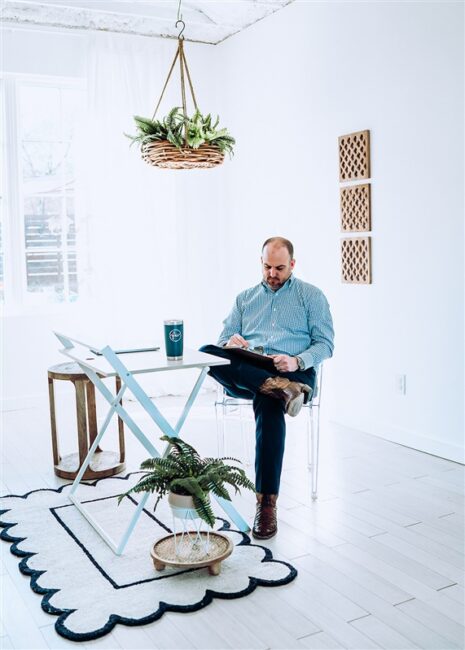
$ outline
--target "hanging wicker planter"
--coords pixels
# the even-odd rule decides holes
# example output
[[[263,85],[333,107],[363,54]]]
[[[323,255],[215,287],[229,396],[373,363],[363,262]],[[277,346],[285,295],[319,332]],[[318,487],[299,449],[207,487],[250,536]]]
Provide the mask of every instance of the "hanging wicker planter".
[[[205,144],[201,145],[196,149],[189,147],[184,147],[180,149],[166,140],[144,144],[141,148],[141,155],[143,160],[148,164],[162,168],[175,169],[211,168],[218,165],[222,164],[225,156],[218,146]]]
[[[235,140],[228,133],[226,129],[218,129],[218,118],[213,125],[211,115],[203,116],[199,111],[184,51],[182,30],[178,38],[177,50],[157,105],[151,119],[134,116],[139,132],[136,136],[127,136],[140,144],[141,156],[146,163],[160,168],[171,169],[195,169],[210,168],[223,164],[226,150],[232,156]],[[154,120],[178,58],[180,67],[182,108],[174,107],[167,116],[160,121]],[[193,117],[188,117],[186,99],[185,76],[187,80],[195,110]],[[175,25],[184,24],[180,19]]]

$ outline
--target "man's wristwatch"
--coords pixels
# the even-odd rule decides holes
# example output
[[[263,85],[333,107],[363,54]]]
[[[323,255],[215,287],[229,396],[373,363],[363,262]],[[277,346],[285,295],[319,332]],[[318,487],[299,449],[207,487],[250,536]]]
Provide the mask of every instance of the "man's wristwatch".
[[[298,370],[303,371],[305,370],[305,366],[304,362],[300,356],[296,356],[295,358],[297,361],[298,366]]]

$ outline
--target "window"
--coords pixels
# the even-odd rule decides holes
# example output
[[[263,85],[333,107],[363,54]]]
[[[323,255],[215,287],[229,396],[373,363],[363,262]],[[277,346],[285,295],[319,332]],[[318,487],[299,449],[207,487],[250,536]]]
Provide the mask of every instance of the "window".
[[[4,135],[5,145],[2,149],[6,171],[5,177],[3,222],[5,226],[4,249],[5,302],[42,304],[75,301],[79,293],[75,196],[77,160],[76,149],[78,124],[83,112],[84,89],[74,81],[7,77],[3,82],[6,131]]]

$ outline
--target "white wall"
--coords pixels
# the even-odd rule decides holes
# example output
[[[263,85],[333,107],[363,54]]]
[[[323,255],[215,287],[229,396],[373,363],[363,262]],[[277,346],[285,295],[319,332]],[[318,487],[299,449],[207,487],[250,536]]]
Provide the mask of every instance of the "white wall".
[[[264,239],[275,233],[295,241],[298,275],[322,288],[330,299],[336,327],[336,354],[326,367],[325,414],[334,421],[453,459],[463,460],[463,121],[463,6],[457,3],[310,3],[298,1],[216,47],[187,44],[187,52],[201,108],[219,113],[238,141],[234,161],[212,171],[180,172],[174,179],[177,242],[172,238],[172,268],[179,280],[178,297],[168,308],[185,318],[191,347],[215,338],[237,292],[259,280],[259,248]],[[369,287],[340,284],[337,136],[368,127],[372,133],[373,284]],[[12,398],[42,391],[45,367],[59,358],[50,330],[51,318],[28,320],[7,324],[6,396]],[[21,71],[37,71],[43,65],[49,74],[63,74],[64,61],[77,75],[85,50],[57,58],[54,43],[47,38],[33,48],[5,45],[10,54],[5,60]],[[17,333],[34,327],[37,356],[27,354],[33,377],[29,382],[16,371],[19,347]],[[150,306],[152,279],[140,320],[133,315],[133,326],[146,332],[167,308]],[[144,223],[144,239],[160,237],[160,222]],[[402,397],[395,392],[395,375],[407,374],[407,394]],[[76,317],[71,311],[61,316],[63,328]],[[125,283],[126,289],[141,278],[136,271]],[[66,36],[62,50],[68,52],[72,41]]]
[[[223,203],[229,246],[225,249],[224,274],[230,294],[255,280],[257,250],[267,235],[282,234],[296,243],[297,275],[321,287],[329,297],[335,321],[336,347],[334,359],[327,364],[326,413],[334,421],[463,462],[463,6],[456,3],[318,3],[296,2],[223,44],[224,89],[228,94],[226,118],[238,139],[237,156],[228,169],[228,193]],[[337,136],[366,128],[372,131],[373,284],[369,286],[343,285],[340,280]],[[395,374],[407,374],[407,394],[401,397],[395,391]]]

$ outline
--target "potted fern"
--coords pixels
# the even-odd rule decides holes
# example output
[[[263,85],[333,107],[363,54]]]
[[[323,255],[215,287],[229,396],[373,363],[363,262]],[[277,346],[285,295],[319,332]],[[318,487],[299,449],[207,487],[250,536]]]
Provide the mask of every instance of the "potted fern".
[[[177,169],[212,167],[222,163],[226,152],[232,157],[235,140],[228,132],[226,128],[218,128],[219,117],[214,120],[211,114],[203,115],[197,108],[191,117],[185,114],[181,107],[174,107],[163,119],[159,120],[138,116],[134,116],[136,127],[136,135],[125,134],[133,143],[139,143],[143,160],[154,166]]]
[[[198,452],[190,445],[178,437],[164,435],[160,439],[172,445],[166,458],[150,458],[142,462],[141,469],[146,471],[132,488],[118,497],[118,502],[133,493],[148,492],[155,493],[158,497],[154,506],[155,510],[161,500],[167,493],[169,503],[176,517],[184,510],[190,510],[210,527],[214,526],[215,518],[210,501],[210,492],[227,500],[231,500],[228,490],[229,486],[234,488],[236,493],[242,488],[250,489],[255,492],[254,484],[247,477],[244,470],[224,461],[241,462],[233,458],[201,458]]]

